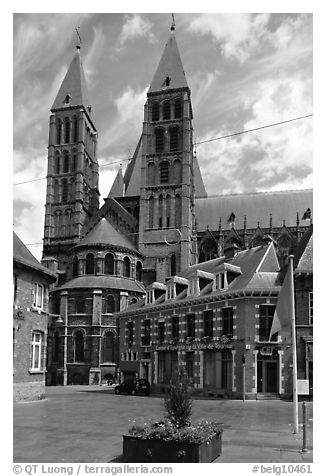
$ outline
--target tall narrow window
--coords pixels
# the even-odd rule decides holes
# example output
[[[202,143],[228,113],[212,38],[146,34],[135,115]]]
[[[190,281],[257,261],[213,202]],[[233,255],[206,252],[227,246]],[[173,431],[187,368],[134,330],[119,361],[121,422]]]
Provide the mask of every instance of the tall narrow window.
[[[74,171],[74,173],[77,169],[77,158],[76,149],[73,149],[72,164],[72,171]]]
[[[128,277],[130,277],[130,259],[127,257],[125,257],[123,261],[123,276]]]
[[[62,125],[61,120],[58,119],[56,122],[56,137],[57,141],[56,139],[57,144],[61,144],[61,129]]]
[[[128,345],[130,348],[133,344],[134,338],[134,323],[131,321],[130,320],[127,324],[127,339]]]
[[[66,144],[70,142],[70,122],[69,118],[65,118],[64,125],[64,134],[65,142]]]
[[[32,335],[32,355],[31,370],[34,371],[40,371],[41,369],[41,361],[42,341],[42,336],[41,332],[33,332]]]
[[[103,362],[114,362],[115,346],[115,338],[112,332],[107,332],[104,336],[103,341],[102,354],[102,358]]]
[[[144,322],[144,335],[142,339],[142,345],[148,346],[150,345],[151,329],[151,320],[149,319],[145,319]]]
[[[78,119],[75,115],[73,119],[74,135],[74,142],[78,142]]]
[[[147,184],[150,185],[155,185],[156,169],[156,167],[154,163],[152,162],[148,164],[147,171]]]
[[[152,195],[149,199],[149,228],[153,228],[154,224],[154,198]]]
[[[163,343],[165,339],[165,323],[163,322],[159,322],[158,325],[158,337],[159,343]]]
[[[176,256],[177,255],[173,254],[171,256],[171,276],[175,276],[176,274]]]
[[[55,157],[55,172],[56,174],[60,174],[60,154],[57,150]]]
[[[204,336],[207,337],[212,338],[213,336],[213,310],[205,310],[203,314],[204,316]]]
[[[104,260],[104,274],[114,275],[114,257],[111,253],[107,253]]]
[[[179,316],[174,316],[176,315],[172,316],[172,339],[177,340],[179,339]]]
[[[195,314],[188,314],[187,317],[187,337],[192,338],[196,337],[195,336]]]
[[[275,305],[260,305],[259,308],[259,340],[262,341],[268,341],[269,339],[269,335],[272,324],[275,309]],[[276,341],[277,339],[277,333],[276,333],[271,337],[271,341]]]
[[[159,102],[158,104],[157,102],[153,104],[152,109],[152,121],[159,121]]]
[[[163,106],[163,120],[169,120],[171,116],[171,112],[170,103],[169,101],[164,101]]]
[[[169,183],[169,165],[170,165],[168,161],[165,160],[161,162],[159,166],[160,168],[160,183]]]
[[[137,261],[136,270],[136,280],[141,281],[142,277],[142,265],[140,261]]]
[[[194,377],[194,352],[186,352],[186,373],[188,378],[191,379]]]
[[[79,264],[78,258],[79,257],[75,256],[73,262],[73,277],[77,277],[78,275],[78,262]]]
[[[114,313],[115,311],[115,302],[114,297],[115,296],[109,295],[102,300],[102,313],[105,314],[110,313]]]
[[[75,302],[76,314],[85,314],[86,310],[86,303],[85,299],[81,296],[76,298]]]
[[[95,265],[94,256],[92,253],[88,253],[86,256],[86,274],[94,274],[94,267]]]
[[[233,307],[225,307],[223,308],[222,309],[222,334],[226,336],[231,337],[233,336]]]
[[[61,216],[61,212],[62,211],[58,210],[55,212],[54,219],[54,233],[57,237],[59,235],[60,231]]]
[[[171,219],[170,221],[171,215],[171,198],[169,194],[166,197],[166,227],[170,227],[171,225]]]
[[[34,283],[33,296],[33,307],[40,309],[43,309],[44,295],[44,287],[43,285],[38,283]]]
[[[158,215],[159,223],[159,228],[162,228],[163,226],[163,197],[161,194],[159,197],[159,211]]]
[[[82,331],[77,331],[74,336],[74,361],[77,362],[84,362],[84,336]]]
[[[175,226],[176,228],[180,228],[181,227],[182,207],[181,209],[182,202],[181,197],[180,195],[176,195],[175,200]]]
[[[160,129],[155,129],[155,149],[156,153],[160,153],[164,151],[164,133],[165,133],[164,129]]]
[[[54,183],[54,202],[58,202],[59,200],[59,183],[57,179]]]
[[[175,101],[174,106],[174,117],[177,119],[182,117],[182,100],[179,98],[178,97]]]
[[[180,160],[178,159],[176,159],[173,163],[173,180],[175,184],[181,184],[182,182],[182,164]]]
[[[170,137],[170,151],[172,152],[178,150],[179,150],[179,128],[177,127],[173,127],[169,129]]]
[[[67,179],[63,179],[62,182],[62,201],[63,203],[67,203],[68,201],[68,184]]]

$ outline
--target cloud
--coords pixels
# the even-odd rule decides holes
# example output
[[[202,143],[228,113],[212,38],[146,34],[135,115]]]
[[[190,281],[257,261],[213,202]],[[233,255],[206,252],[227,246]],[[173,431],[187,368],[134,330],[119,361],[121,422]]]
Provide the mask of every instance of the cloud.
[[[197,33],[201,35],[211,35],[220,45],[223,55],[229,59],[236,59],[241,63],[248,59],[252,52],[258,48],[262,40],[268,33],[267,27],[270,15],[266,13],[256,15],[252,14],[202,14],[193,20],[188,27],[189,31]]]
[[[150,43],[156,43],[156,38],[152,31],[152,24],[148,19],[144,18],[138,14],[134,14],[130,15],[126,14],[124,17],[124,21],[121,32],[118,39],[119,46],[122,47],[130,40],[135,39],[133,38],[143,37],[147,38]]]

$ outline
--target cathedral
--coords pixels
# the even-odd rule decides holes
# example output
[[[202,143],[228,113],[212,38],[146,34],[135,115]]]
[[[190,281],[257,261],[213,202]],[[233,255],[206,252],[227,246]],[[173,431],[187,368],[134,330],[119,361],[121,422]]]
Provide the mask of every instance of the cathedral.
[[[99,137],[92,115],[92,109],[82,64],[81,51],[79,45],[51,108],[49,131],[47,181],[42,264],[57,274],[57,280],[50,290],[50,311],[48,335],[47,385],[98,384],[120,378],[121,351],[119,346],[120,326],[117,315],[143,300],[147,289],[153,287],[159,291],[173,276],[177,277],[189,267],[272,243],[275,248],[278,264],[282,267],[288,255],[296,250],[298,244],[312,223],[312,190],[307,190],[207,196],[194,146],[191,95],[172,26],[171,32],[148,90],[144,110],[143,129],[133,156],[124,172],[120,168],[106,198],[100,202],[97,150]]]

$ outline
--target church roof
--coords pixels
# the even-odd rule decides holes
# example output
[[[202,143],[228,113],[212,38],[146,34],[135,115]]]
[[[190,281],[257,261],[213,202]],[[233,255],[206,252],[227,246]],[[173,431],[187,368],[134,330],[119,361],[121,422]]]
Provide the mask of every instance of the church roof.
[[[142,149],[141,151],[142,139],[143,135],[141,135],[137,145],[133,156],[131,161],[128,165],[125,171],[124,177],[125,189],[125,196],[140,196],[141,172],[141,157]]]
[[[271,216],[273,226],[281,227],[284,220],[286,227],[296,227],[297,223],[297,211],[299,214],[299,225],[310,225],[307,221],[302,219],[307,208],[312,209],[313,201],[313,193],[311,188],[306,190],[294,190],[271,192],[225,195],[213,196],[205,198],[196,198],[195,203],[195,208],[197,224],[197,231],[202,232],[206,230],[208,225],[211,230],[218,230],[219,219],[221,218],[222,230],[230,227],[229,220],[231,213],[235,215],[234,227],[238,229],[242,229],[244,224],[244,216],[246,216],[246,225],[247,229],[256,229],[258,222],[261,228],[269,228]]]
[[[122,171],[122,170],[121,166],[118,171],[114,181],[111,187],[111,189],[109,193],[109,196],[118,197],[122,197],[124,194],[124,183]]]
[[[131,242],[122,234],[117,231],[109,222],[104,216],[80,241],[75,247],[86,246],[96,246],[101,245],[112,246],[120,248],[124,248],[138,253]]]
[[[309,273],[309,274],[313,272],[313,229],[312,224],[309,229],[301,239],[295,254],[294,260],[295,274],[305,273]]]
[[[20,239],[13,231],[13,259],[15,263],[20,264],[39,272],[46,276],[49,280],[49,282],[54,282],[56,279],[56,274],[51,271],[41,264],[28,249],[24,243]]]
[[[86,106],[90,105],[86,83],[86,81],[80,54],[80,50],[78,47],[73,58],[53,104],[51,110],[63,108],[63,107]],[[66,98],[69,94],[69,104],[66,104]]]
[[[145,289],[142,283],[138,281],[133,280],[129,278],[123,277],[104,275],[85,275],[73,279],[63,284],[60,288],[56,288],[56,290],[71,289],[93,288],[102,289],[116,289],[129,291],[140,292],[144,293]]]
[[[170,78],[170,83],[168,87],[173,89],[178,88],[188,87],[180,56],[174,33],[172,32],[166,44],[160,61],[157,69],[155,73],[148,92],[151,93],[160,91],[167,88],[165,85],[166,76]]]

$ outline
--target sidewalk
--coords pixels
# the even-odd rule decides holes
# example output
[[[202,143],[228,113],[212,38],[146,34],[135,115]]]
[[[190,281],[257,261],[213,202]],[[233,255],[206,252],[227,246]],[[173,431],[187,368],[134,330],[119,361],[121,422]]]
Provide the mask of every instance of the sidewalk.
[[[98,463],[121,461],[122,445],[122,435],[127,432],[131,421],[149,418],[160,418],[163,413],[163,399],[155,396],[145,397],[119,396],[104,387],[71,386],[69,387],[48,387],[46,400],[35,402],[14,404],[14,462],[53,463],[77,463],[81,462]],[[193,421],[200,419],[215,420],[223,423],[222,454],[214,463],[307,463],[313,461],[312,444],[312,402],[307,403],[307,446],[310,452],[302,453],[302,425],[298,435],[292,434],[292,403],[281,401],[256,401],[214,400],[194,400],[193,409]],[[302,417],[301,404],[299,404],[299,425]]]

